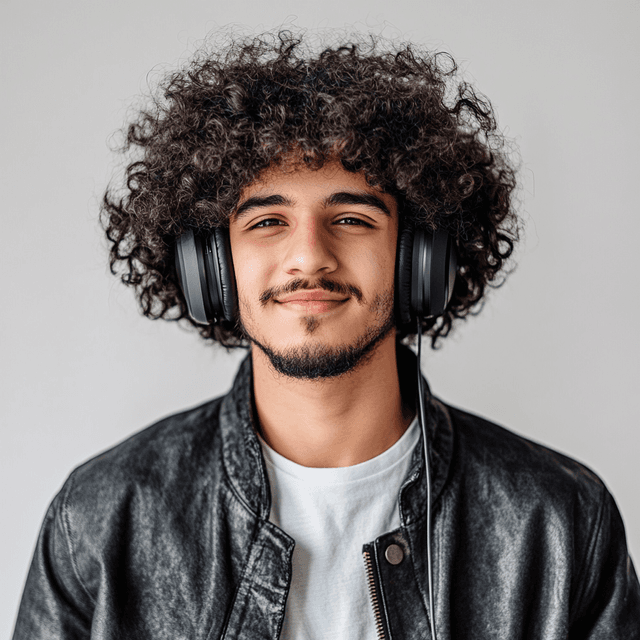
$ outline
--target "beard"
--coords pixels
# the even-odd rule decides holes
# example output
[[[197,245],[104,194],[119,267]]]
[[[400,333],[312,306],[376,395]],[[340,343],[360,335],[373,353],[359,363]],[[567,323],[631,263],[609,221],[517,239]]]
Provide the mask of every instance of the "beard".
[[[239,323],[244,337],[261,350],[268,358],[274,369],[280,374],[299,379],[314,380],[334,378],[352,371],[358,366],[364,364],[373,354],[378,344],[395,328],[394,313],[393,290],[377,295],[369,308],[375,315],[375,320],[357,339],[348,344],[330,347],[321,343],[287,348],[277,351],[261,341],[251,334],[243,322],[241,312]],[[302,319],[306,326],[307,334],[311,335],[322,321],[312,317]],[[239,304],[241,309],[246,305]]]

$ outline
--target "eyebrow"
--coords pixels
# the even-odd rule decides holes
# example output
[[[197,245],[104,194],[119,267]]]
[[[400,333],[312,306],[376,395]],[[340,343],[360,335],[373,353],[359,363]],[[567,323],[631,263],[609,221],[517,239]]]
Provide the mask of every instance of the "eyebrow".
[[[382,213],[389,218],[391,215],[390,211],[382,199],[373,194],[365,192],[336,192],[327,197],[322,203],[325,207],[341,205],[362,205],[379,210]],[[275,206],[294,206],[295,202],[287,197],[278,194],[263,197],[257,196],[249,198],[238,207],[234,214],[234,218],[238,220],[253,209]]]
[[[251,209],[268,207],[273,206],[293,206],[293,201],[281,195],[272,195],[264,197],[255,196],[249,198],[239,206],[235,212],[234,217],[238,219],[247,214]]]
[[[346,205],[363,205],[368,207],[377,209],[388,217],[392,216],[390,211],[382,199],[375,195],[367,192],[337,192],[328,197],[323,203],[325,206]]]

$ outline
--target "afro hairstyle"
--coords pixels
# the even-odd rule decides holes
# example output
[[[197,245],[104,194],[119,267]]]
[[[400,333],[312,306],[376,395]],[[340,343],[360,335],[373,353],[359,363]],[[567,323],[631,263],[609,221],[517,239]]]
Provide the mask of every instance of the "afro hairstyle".
[[[432,230],[444,227],[453,237],[459,258],[452,298],[443,316],[423,324],[433,346],[451,331],[453,321],[480,310],[487,286],[501,285],[519,235],[514,203],[516,173],[489,101],[458,77],[457,67],[450,54],[418,50],[413,44],[395,45],[377,36],[356,36],[343,43],[314,50],[302,34],[283,31],[233,40],[212,52],[202,49],[180,69],[162,78],[148,103],[126,127],[125,155],[127,164],[121,183],[109,185],[102,202],[101,221],[110,245],[110,270],[134,289],[144,316],[184,321],[197,327],[202,337],[229,347],[245,345],[241,327],[222,323],[198,325],[189,316],[176,271],[174,256],[175,239],[188,228],[204,230],[227,225],[243,189],[267,170],[285,162],[293,155],[310,168],[321,168],[325,162],[339,161],[347,172],[361,172],[370,184],[396,197],[403,223]],[[412,340],[411,331],[398,328],[398,339]]]

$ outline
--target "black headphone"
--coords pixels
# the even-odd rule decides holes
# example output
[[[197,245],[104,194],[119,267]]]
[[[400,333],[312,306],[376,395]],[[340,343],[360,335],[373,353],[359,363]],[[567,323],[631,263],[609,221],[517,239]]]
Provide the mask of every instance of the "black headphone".
[[[414,327],[417,318],[434,318],[443,314],[452,295],[457,265],[457,258],[454,244],[450,235],[444,229],[431,232],[408,225],[402,226],[399,232],[396,265],[396,315],[400,325]],[[224,321],[231,324],[236,320],[237,306],[236,284],[230,247],[228,229],[220,227],[200,234],[190,229],[177,238],[175,256],[176,268],[180,285],[185,297],[189,314],[196,323],[205,324]]]
[[[179,282],[185,298],[189,314],[194,321],[200,324],[208,324],[221,321],[234,322],[237,305],[235,279],[230,248],[228,229],[222,228],[215,228],[206,233],[196,233],[190,229],[178,237],[176,244],[175,261]]]

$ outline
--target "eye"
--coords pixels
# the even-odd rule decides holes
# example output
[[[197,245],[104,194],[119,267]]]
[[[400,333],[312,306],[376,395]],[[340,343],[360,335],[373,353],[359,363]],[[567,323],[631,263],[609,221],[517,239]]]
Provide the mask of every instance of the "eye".
[[[337,220],[335,224],[341,225],[354,226],[363,226],[369,228],[373,228],[373,225],[370,224],[359,218],[353,217],[347,217]]]
[[[250,227],[250,229],[254,229],[265,228],[276,226],[281,226],[285,225],[284,221],[276,218],[268,218],[262,220]]]

